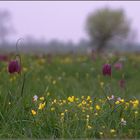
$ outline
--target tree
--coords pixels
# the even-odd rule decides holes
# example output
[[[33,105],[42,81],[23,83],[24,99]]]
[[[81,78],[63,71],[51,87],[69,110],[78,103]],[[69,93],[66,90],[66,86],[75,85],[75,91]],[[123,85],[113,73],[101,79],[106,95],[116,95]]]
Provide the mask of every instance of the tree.
[[[10,11],[5,10],[1,11],[3,10],[0,10],[0,43],[1,43],[5,42],[8,35],[14,31],[12,26],[10,22],[11,18],[11,16],[9,12]]]
[[[114,39],[121,38],[127,38],[128,35],[130,31],[130,22],[127,18],[123,10],[122,9],[118,9],[114,10],[107,7],[106,8],[100,9],[90,14],[87,19],[86,26],[87,33],[89,34],[91,42],[92,43],[96,44],[97,48],[97,51],[100,52],[106,47],[109,42],[110,41]]]

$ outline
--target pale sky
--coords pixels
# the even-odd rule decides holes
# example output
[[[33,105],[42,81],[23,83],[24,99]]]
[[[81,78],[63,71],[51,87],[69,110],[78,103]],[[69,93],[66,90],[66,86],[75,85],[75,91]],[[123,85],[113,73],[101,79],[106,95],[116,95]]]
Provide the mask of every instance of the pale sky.
[[[85,31],[85,25],[86,19],[89,13],[99,8],[107,6],[114,8],[122,8],[125,10],[126,14],[132,21],[132,28],[134,28],[137,32],[138,40],[140,43],[140,34],[139,36],[140,30],[140,1],[40,1],[0,1],[0,9],[6,9],[10,11],[12,15],[12,22],[17,32],[17,33],[12,36],[13,39],[16,40],[21,37],[24,37],[28,35],[35,37],[36,39],[45,38],[46,40],[50,40],[55,38],[66,42],[70,40],[77,42],[82,38],[87,38],[87,35]]]

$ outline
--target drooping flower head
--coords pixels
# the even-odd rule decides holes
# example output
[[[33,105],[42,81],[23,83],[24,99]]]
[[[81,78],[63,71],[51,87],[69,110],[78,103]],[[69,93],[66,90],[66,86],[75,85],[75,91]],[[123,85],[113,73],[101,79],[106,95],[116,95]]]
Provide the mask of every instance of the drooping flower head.
[[[118,70],[121,70],[123,66],[121,62],[116,63],[114,64],[114,68]]]
[[[111,65],[109,64],[104,64],[102,70],[103,75],[106,76],[106,75],[111,76],[112,72]]]
[[[21,67],[20,63],[16,60],[13,60],[9,62],[8,68],[8,72],[11,74],[16,73],[20,73],[21,69]]]
[[[0,55],[0,61],[8,61],[8,56],[4,55]]]

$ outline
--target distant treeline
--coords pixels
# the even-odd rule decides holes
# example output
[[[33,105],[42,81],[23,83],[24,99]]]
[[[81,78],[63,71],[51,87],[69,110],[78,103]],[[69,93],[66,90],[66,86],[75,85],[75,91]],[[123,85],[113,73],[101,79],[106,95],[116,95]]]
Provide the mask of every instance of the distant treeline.
[[[22,41],[18,44],[18,48],[21,53],[30,54],[85,54],[90,53],[93,49],[94,51],[96,47],[92,45],[92,47],[89,42],[89,41],[82,39],[84,40],[79,41],[79,43],[74,43],[71,41],[70,41],[66,43],[62,42],[63,41],[53,40],[48,42],[42,41],[28,41],[24,40]],[[117,43],[110,44],[106,50],[107,51],[120,51],[135,52],[140,51],[140,44],[128,43],[121,43],[117,42]],[[2,44],[0,44],[0,52],[1,54],[10,53],[16,53],[16,42],[14,43],[10,43],[6,42]]]

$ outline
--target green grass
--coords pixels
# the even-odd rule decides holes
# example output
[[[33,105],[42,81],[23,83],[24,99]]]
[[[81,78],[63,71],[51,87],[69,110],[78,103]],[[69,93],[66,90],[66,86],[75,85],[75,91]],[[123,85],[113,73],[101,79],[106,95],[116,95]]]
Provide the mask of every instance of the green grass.
[[[51,65],[47,61],[47,57],[41,58],[37,58],[33,56],[22,56],[22,71],[21,75],[15,74],[10,75],[7,71],[8,62],[0,62],[0,138],[117,138],[140,138],[139,102],[135,105],[134,101],[140,100],[140,88],[139,84],[140,78],[140,56],[130,55],[125,55],[126,59],[122,70],[117,70],[112,66],[112,77],[106,77],[102,75],[102,65],[106,63],[114,64],[121,56],[114,56],[111,58],[101,58],[99,57],[95,60],[85,56],[79,56],[75,57],[69,56],[64,57],[60,56],[53,57]],[[126,89],[120,89],[118,82],[123,76],[126,81]],[[37,102],[33,102],[33,96],[35,95],[46,98],[43,101],[38,98]],[[38,108],[39,104],[45,102],[45,106],[40,111]],[[112,95],[116,96],[114,100],[107,100],[106,96],[110,96]],[[125,126],[120,124],[122,118],[127,121]],[[117,97],[121,97],[123,100],[116,105]],[[37,111],[36,115],[31,114],[31,110]],[[68,100],[69,96],[73,96],[72,101]],[[101,83],[105,83],[103,87],[101,87]],[[91,99],[86,99],[89,95]],[[25,73],[25,81],[23,79]],[[23,88],[23,94],[22,93],[22,88]],[[98,109],[97,104],[100,108]]]

